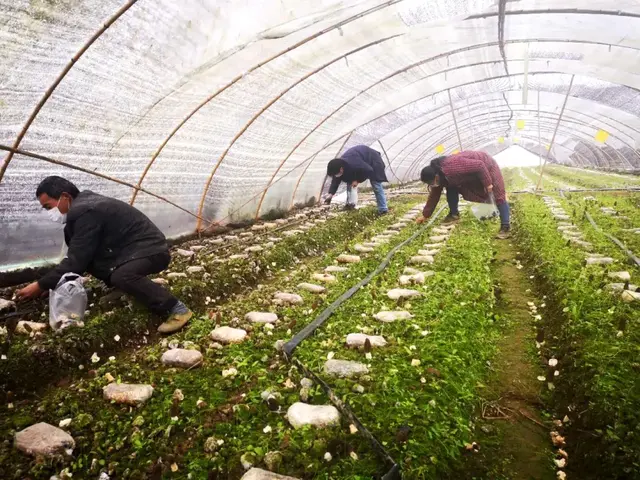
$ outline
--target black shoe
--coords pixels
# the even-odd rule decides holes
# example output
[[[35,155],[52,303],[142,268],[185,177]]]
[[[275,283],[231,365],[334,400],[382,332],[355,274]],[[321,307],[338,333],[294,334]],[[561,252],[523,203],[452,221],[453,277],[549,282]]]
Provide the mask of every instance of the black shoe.
[[[355,210],[356,206],[355,204],[351,204],[347,203],[349,204],[345,204],[344,209],[344,210],[348,211],[351,210]]]
[[[500,230],[496,236],[496,240],[497,239],[503,240],[508,239],[511,237],[510,227],[508,226],[501,226]]]
[[[377,212],[377,216],[384,216],[390,213],[388,212],[390,211],[386,210],[384,211],[379,211]]]
[[[460,221],[460,217],[459,215],[455,215],[449,214],[443,219],[442,224],[444,225],[448,225],[456,223]]]

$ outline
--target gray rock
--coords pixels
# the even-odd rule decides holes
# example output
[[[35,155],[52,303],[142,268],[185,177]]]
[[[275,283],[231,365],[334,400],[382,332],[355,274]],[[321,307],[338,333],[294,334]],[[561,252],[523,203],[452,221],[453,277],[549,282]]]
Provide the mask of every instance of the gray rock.
[[[213,340],[224,344],[242,343],[246,339],[247,333],[244,329],[238,329],[226,326],[221,326],[223,327],[218,327],[212,331],[210,335]]]
[[[303,402],[308,402],[310,397],[310,389],[305,387],[302,387],[299,393],[300,397],[300,400]]]
[[[334,406],[328,405],[319,406],[298,402],[290,406],[287,412],[287,417],[290,424],[296,429],[300,428],[306,425],[310,425],[319,428],[323,428],[340,425],[340,415],[338,411]]]
[[[387,345],[387,343],[383,336],[372,336],[361,333],[352,333],[347,335],[346,340],[347,346],[352,347],[363,347],[367,339],[368,339],[372,347],[383,347]]]
[[[282,463],[283,459],[281,452],[277,451],[272,451],[267,453],[264,457],[264,462],[268,469],[272,471],[278,470]]]
[[[362,259],[358,256],[356,255],[340,254],[336,259],[338,263],[359,263]]]
[[[614,262],[615,261],[613,258],[609,257],[596,257],[592,256],[586,259],[586,264],[589,265],[601,265],[610,264]]]
[[[176,251],[177,254],[186,257],[192,257],[196,254],[195,253],[194,251],[177,248]]]
[[[629,272],[627,271],[621,271],[617,272],[612,272],[608,273],[608,277],[610,278],[619,280],[623,282],[627,282],[631,280],[631,276]]]
[[[141,384],[122,384],[112,383],[103,388],[103,395],[106,400],[113,401],[117,403],[135,406],[145,403],[152,395],[154,390],[151,385]]]
[[[327,266],[324,270],[325,272],[330,273],[340,273],[348,271],[348,268],[346,267],[334,266]]]
[[[388,298],[395,300],[414,297],[420,296],[421,292],[415,290],[405,289],[392,289],[387,292]]]
[[[15,329],[15,333],[22,334],[29,334],[32,332],[37,332],[42,331],[48,328],[48,324],[44,323],[35,322],[27,321],[19,321]]]
[[[410,262],[413,264],[430,264],[434,263],[435,260],[433,256],[419,255],[418,255],[410,257]]]
[[[172,272],[167,274],[167,278],[172,279],[182,278],[186,278],[187,277],[186,273],[182,272]]]
[[[203,357],[199,351],[195,350],[181,349],[180,348],[169,350],[163,353],[161,360],[164,365],[172,367],[185,368],[191,368],[202,363]]]
[[[304,282],[299,284],[298,283],[298,288],[308,291],[312,293],[321,293],[325,292],[326,288],[322,286]]]
[[[294,305],[303,303],[303,299],[300,295],[296,294],[289,293],[283,292],[276,292],[273,299],[272,303],[279,305],[285,305],[292,304]]]
[[[202,266],[189,266],[186,271],[191,274],[194,273],[199,273],[204,271],[204,267]]]
[[[257,468],[251,468],[242,476],[240,480],[299,480],[297,478],[278,474],[265,470]]]
[[[300,384],[302,387],[309,388],[313,387],[313,381],[310,379],[305,377],[301,379]]]
[[[373,316],[374,318],[380,321],[387,323],[391,323],[397,320],[405,320],[413,318],[412,314],[406,311],[381,311]]]
[[[312,276],[313,279],[324,283],[334,283],[337,281],[336,277],[330,274],[326,273],[314,273]]]
[[[278,318],[277,314],[270,312],[258,312],[254,311],[246,314],[244,319],[253,323],[268,323],[272,324],[277,322]]]
[[[324,365],[324,373],[331,376],[341,378],[352,378],[369,373],[368,367],[364,364],[359,362],[344,360],[331,359],[326,361]]]
[[[0,299],[0,312],[2,312],[10,310],[15,310],[16,306],[15,302],[1,298]]]
[[[74,439],[66,432],[47,423],[41,422],[28,427],[21,431],[16,433],[14,439],[14,445],[20,451],[29,455],[47,457],[67,453],[75,447]]]

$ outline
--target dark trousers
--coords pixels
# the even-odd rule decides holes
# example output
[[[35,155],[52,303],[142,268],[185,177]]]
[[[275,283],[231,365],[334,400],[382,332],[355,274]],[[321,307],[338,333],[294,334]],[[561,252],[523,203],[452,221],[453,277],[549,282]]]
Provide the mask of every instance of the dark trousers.
[[[457,188],[449,186],[446,186],[446,192],[447,200],[451,216],[452,215],[459,215],[458,204],[459,206],[459,193]],[[503,227],[510,227],[510,208],[508,202],[505,202],[497,205],[498,210],[500,215],[501,225]]]
[[[151,281],[147,276],[151,274],[161,272],[167,268],[171,259],[170,254],[168,252],[157,254],[127,262],[114,270],[109,279],[111,285],[134,297],[138,301],[143,304],[154,313],[161,316],[166,316],[171,309],[178,303],[178,299],[173,296],[169,291],[162,286]]]

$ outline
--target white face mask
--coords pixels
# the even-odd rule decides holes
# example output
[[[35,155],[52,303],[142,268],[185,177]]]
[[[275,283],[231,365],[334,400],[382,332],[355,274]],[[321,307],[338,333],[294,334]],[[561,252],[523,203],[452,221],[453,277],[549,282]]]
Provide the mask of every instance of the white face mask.
[[[59,207],[56,207],[46,211],[46,213],[49,219],[53,222],[61,224],[65,224],[66,222],[67,216],[66,214],[62,214],[58,208]]]

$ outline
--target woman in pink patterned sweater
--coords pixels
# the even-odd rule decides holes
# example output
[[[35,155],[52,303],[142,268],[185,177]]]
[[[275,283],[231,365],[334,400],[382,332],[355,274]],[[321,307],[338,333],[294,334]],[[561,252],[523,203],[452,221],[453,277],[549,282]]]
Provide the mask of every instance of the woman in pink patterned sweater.
[[[466,200],[473,202],[487,203],[491,202],[491,194],[495,198],[495,202],[500,213],[501,227],[497,238],[504,239],[510,237],[510,209],[506,197],[506,192],[503,178],[497,162],[490,156],[483,152],[477,151],[464,151],[454,155],[441,157],[432,160],[430,165],[424,168],[421,173],[421,180],[430,186],[430,191],[428,199],[423,210],[423,217],[417,220],[419,224],[432,215],[440,199],[444,187],[447,191],[447,200],[450,211],[449,215],[444,219],[444,223],[452,223],[459,220],[458,203],[460,194]]]

